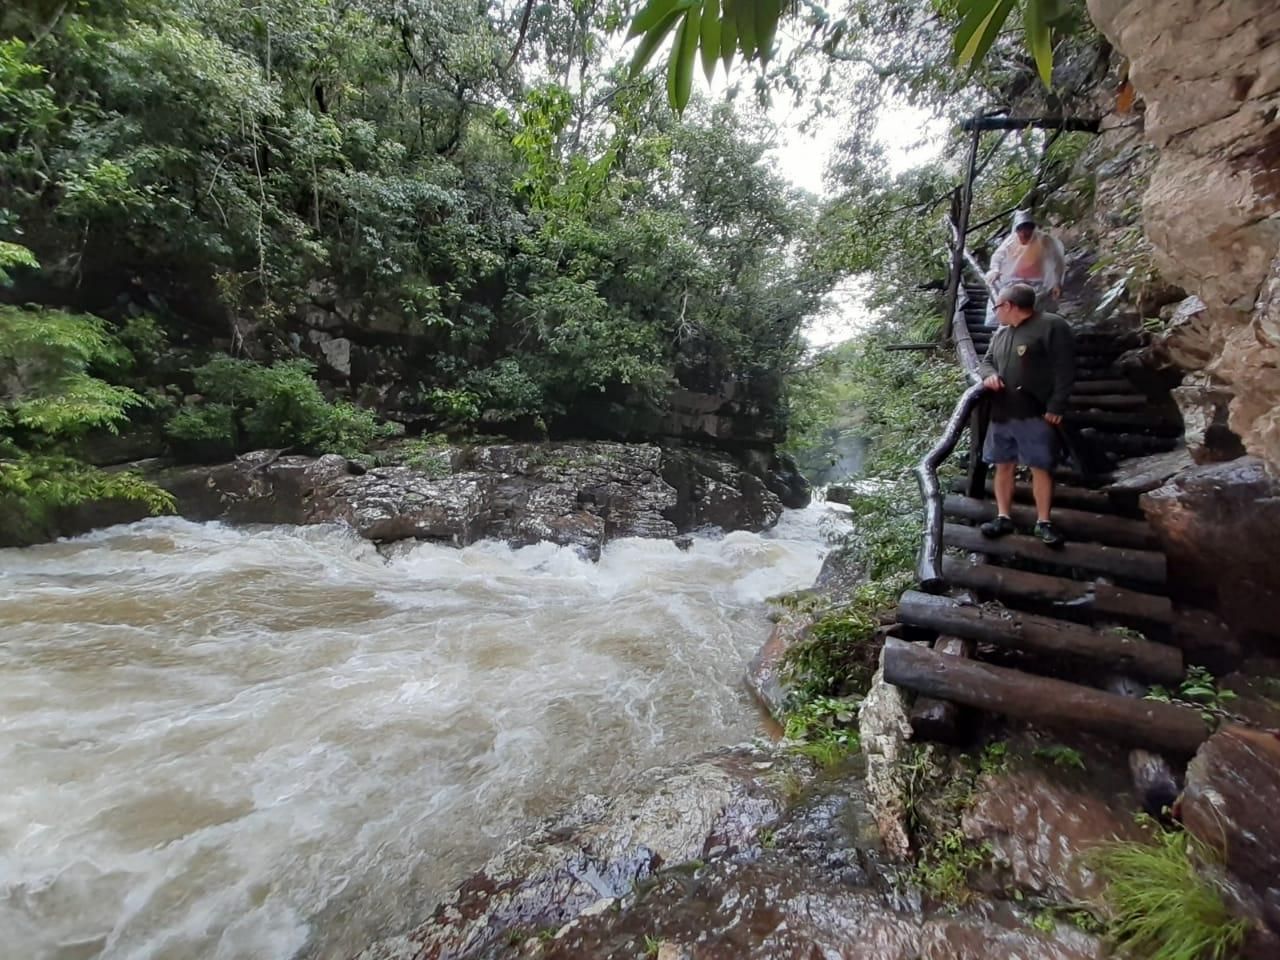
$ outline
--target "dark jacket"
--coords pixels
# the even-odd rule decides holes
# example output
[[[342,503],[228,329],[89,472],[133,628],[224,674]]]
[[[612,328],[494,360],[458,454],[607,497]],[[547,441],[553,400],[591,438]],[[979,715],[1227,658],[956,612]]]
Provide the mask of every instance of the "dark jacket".
[[[1075,377],[1075,343],[1071,328],[1063,318],[1055,314],[1037,312],[1017,327],[1002,324],[992,337],[979,368],[980,376],[984,379],[993,374],[1000,376],[1006,388],[993,396],[993,415],[1006,414],[1002,419],[1041,415],[1046,412],[1060,415],[1065,413]]]

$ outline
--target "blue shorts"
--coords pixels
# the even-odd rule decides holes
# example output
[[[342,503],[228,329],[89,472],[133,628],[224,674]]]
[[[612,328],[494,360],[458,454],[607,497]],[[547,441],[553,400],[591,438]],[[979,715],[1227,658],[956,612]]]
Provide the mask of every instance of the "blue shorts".
[[[1053,427],[1041,417],[1004,421],[992,421],[989,425],[983,450],[983,458],[990,464],[1015,463],[1039,469],[1050,470],[1055,466],[1057,451],[1057,439]]]

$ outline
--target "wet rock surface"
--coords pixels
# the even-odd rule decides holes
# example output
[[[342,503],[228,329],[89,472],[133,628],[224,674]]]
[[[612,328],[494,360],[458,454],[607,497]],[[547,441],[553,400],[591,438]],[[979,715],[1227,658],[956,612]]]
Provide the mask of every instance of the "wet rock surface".
[[[1027,893],[1066,903],[1082,902],[1098,895],[1103,884],[1088,866],[1088,850],[1107,840],[1139,840],[1143,837],[1134,820],[1132,797],[1127,804],[1077,777],[1074,783],[1065,775],[1021,770],[981,777],[972,805],[962,816],[963,832],[971,840],[990,844],[995,863],[1008,874],[1007,881]]]
[[[1280,485],[1259,458],[1245,457],[1230,462],[1193,467],[1176,475],[1166,484],[1144,495],[1140,503],[1168,556],[1170,594],[1184,601],[1196,601],[1215,612],[1239,634],[1246,653],[1271,651],[1280,639],[1280,585],[1275,574],[1280,568]]]
[[[193,520],[244,523],[347,523],[363,537],[382,543],[417,538],[466,545],[482,538],[500,538],[518,546],[544,541],[576,547],[594,559],[608,541],[623,537],[669,538],[700,527],[757,530],[770,528],[782,513],[783,501],[770,485],[788,489],[788,503],[805,501],[789,474],[768,472],[778,461],[744,462],[714,450],[602,442],[439,447],[391,457],[382,465],[367,468],[337,455],[309,457],[268,450],[252,452],[227,463],[203,466],[167,467],[157,463],[143,464],[144,473],[175,496],[179,514]],[[140,519],[144,513],[134,504],[98,503],[67,512],[46,534],[50,537],[83,532],[94,527]]]
[[[1016,957],[1038,960],[1083,960],[1107,955],[1100,940],[1064,922],[1031,924],[1034,914],[1017,903],[977,898],[960,905],[931,905],[915,888],[911,868],[886,856],[866,796],[863,761],[856,758],[838,771],[816,779],[781,748],[741,747],[639,778],[636,787],[611,801],[589,796],[493,860],[471,878],[416,931],[371,945],[358,960],[429,960],[515,957],[628,959],[649,956],[695,960],[807,960],[818,957],[893,960]],[[1054,871],[1043,858],[1027,857],[1027,890],[1052,890]],[[1029,802],[1044,792],[1028,778]],[[1083,833],[1104,828],[1092,820]],[[992,782],[993,792],[1014,785]]]
[[[1179,804],[1179,813],[1186,828],[1223,856],[1227,868],[1251,887],[1262,900],[1280,902],[1280,823],[1275,816],[1280,807],[1280,735],[1230,725],[1208,740],[1188,766],[1186,786]],[[1280,932],[1280,924],[1271,924]]]

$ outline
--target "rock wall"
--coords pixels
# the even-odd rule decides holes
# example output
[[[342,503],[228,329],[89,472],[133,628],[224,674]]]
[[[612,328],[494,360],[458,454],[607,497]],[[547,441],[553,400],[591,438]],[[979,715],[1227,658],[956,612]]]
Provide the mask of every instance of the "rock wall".
[[[1275,467],[1280,465],[1280,127],[1280,6],[1272,0],[1087,0],[1093,21],[1130,64],[1129,79],[1146,104],[1145,133],[1160,153],[1143,201],[1145,228],[1164,276],[1203,300],[1206,307],[1199,357],[1189,369],[1203,373],[1206,385],[1230,390],[1229,423],[1249,451]]]

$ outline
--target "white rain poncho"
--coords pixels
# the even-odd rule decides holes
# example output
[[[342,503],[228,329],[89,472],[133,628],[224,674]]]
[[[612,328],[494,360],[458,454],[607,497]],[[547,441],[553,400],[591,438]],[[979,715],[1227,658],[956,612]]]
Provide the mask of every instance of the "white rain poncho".
[[[1051,295],[1061,285],[1066,269],[1065,256],[1061,242],[1036,227],[1025,244],[1017,234],[1017,226],[1036,222],[1030,211],[1020,210],[1014,214],[1010,234],[999,246],[992,257],[987,279],[997,295],[1013,283],[1025,283],[1037,291],[1039,308],[1052,310],[1057,307]],[[988,302],[987,325],[995,326],[994,302]]]

